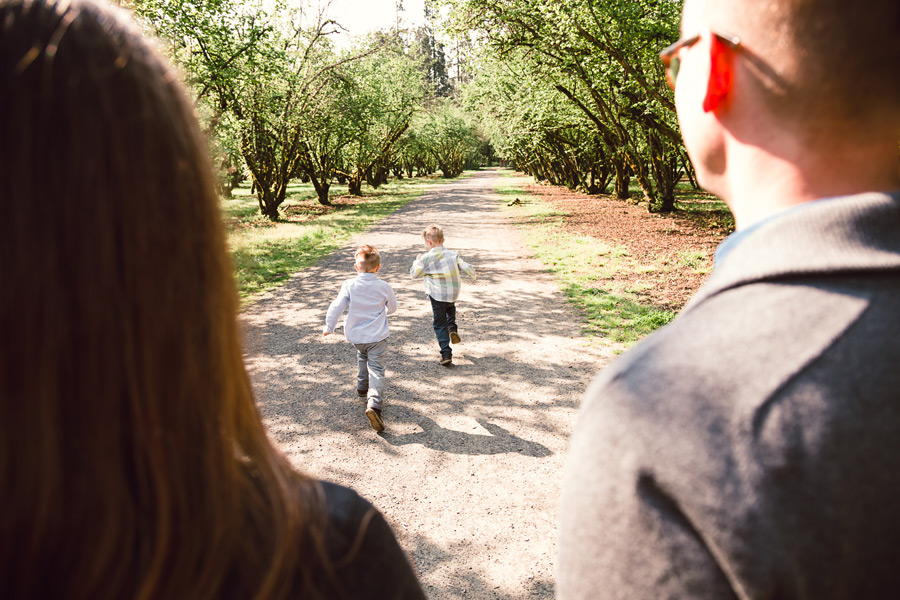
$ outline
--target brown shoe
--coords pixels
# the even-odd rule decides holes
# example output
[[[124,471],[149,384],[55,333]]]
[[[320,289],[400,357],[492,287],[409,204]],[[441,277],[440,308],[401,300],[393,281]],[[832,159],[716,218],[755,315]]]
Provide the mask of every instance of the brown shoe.
[[[461,343],[461,339],[457,331],[452,331],[449,333],[450,339],[450,341],[455,344],[457,344]]]
[[[440,365],[449,367],[452,363],[452,358],[453,357],[449,356],[444,357],[442,356],[440,360]]]
[[[376,408],[367,408],[365,414],[369,421],[372,427],[376,431],[383,431],[385,428],[383,421],[381,417],[381,410]]]

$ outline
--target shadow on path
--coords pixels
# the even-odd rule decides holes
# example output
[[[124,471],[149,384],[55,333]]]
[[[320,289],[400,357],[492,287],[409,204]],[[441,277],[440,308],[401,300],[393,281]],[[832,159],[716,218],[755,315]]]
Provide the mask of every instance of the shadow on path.
[[[460,454],[492,454],[515,453],[532,457],[545,457],[551,454],[550,450],[539,443],[531,442],[512,434],[506,429],[483,419],[476,419],[477,423],[489,433],[488,435],[468,433],[442,427],[426,416],[408,407],[403,407],[394,412],[394,419],[401,421],[413,421],[421,428],[421,432],[399,435],[386,431],[380,435],[392,446],[401,446],[411,444],[420,444],[428,448],[439,451]]]
[[[439,185],[255,303],[243,316],[247,362],[261,413],[271,436],[296,466],[313,475],[353,487],[383,511],[414,561],[431,598],[552,598],[558,495],[568,438],[581,395],[602,360],[597,351],[581,342],[579,319],[542,265],[532,259],[494,191],[499,179],[496,172],[489,171]],[[381,278],[393,286],[400,308],[390,319],[384,413],[387,431],[376,436],[363,415],[365,404],[355,397],[355,351],[338,332],[324,339],[321,333],[325,312],[344,280],[353,276],[353,249],[364,242],[377,246],[382,256]],[[446,244],[478,269],[478,282],[465,281],[457,307],[462,344],[454,346],[454,367],[441,367],[422,281],[409,278],[408,269],[416,255],[425,251],[421,233],[432,221],[444,226]]]

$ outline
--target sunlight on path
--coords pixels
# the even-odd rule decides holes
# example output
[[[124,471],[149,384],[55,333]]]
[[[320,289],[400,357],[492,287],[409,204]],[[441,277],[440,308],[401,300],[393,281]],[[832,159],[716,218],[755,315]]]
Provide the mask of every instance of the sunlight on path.
[[[581,341],[579,320],[540,263],[524,256],[524,244],[493,191],[500,177],[487,170],[469,178],[443,185],[402,209],[334,255],[294,277],[286,285],[255,304],[243,317],[247,339],[247,360],[262,413],[274,439],[298,467],[318,477],[353,487],[383,511],[412,559],[430,598],[553,598],[558,495],[568,439],[583,390],[603,362],[600,351]],[[381,277],[394,287],[401,308],[391,318],[383,435],[375,435],[362,413],[366,404],[355,397],[355,352],[339,332],[325,341],[321,334],[325,311],[344,279],[353,276],[353,248],[362,243],[374,244],[382,253]],[[455,346],[453,368],[438,366],[439,351],[431,327],[431,312],[420,281],[409,278],[408,269],[415,255],[425,251],[420,232],[432,221],[444,227],[446,244],[478,269],[478,282],[466,280],[457,307],[462,344]]]

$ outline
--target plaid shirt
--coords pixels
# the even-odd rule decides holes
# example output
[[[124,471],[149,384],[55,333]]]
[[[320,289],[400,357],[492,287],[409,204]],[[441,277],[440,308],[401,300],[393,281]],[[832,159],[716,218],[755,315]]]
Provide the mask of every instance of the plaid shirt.
[[[461,270],[475,281],[477,277],[474,268],[460,258],[457,252],[446,249],[442,246],[435,246],[414,261],[410,271],[411,277],[424,277],[425,292],[435,300],[445,302],[455,302],[459,296],[462,284],[461,277]]]

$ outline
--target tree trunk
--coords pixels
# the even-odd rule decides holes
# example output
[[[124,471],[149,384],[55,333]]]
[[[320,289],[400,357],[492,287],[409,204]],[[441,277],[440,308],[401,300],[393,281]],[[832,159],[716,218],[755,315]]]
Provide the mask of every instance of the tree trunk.
[[[230,174],[229,179],[228,185],[229,189],[227,191],[228,197],[232,197],[232,193],[234,189],[238,187],[245,178],[243,171],[239,168],[236,168],[233,173]]]
[[[278,196],[270,187],[258,185],[258,198],[261,212],[273,222],[279,220],[278,205],[279,207]]]
[[[648,139],[653,173],[656,182],[657,200],[655,205],[650,207],[652,212],[668,213],[675,210],[674,192],[680,173],[678,166],[678,154],[676,149],[668,144],[655,133],[651,133]]]
[[[605,193],[613,175],[613,170],[608,162],[604,162],[594,165],[592,172],[592,184],[595,188],[594,193]]]
[[[632,172],[638,182],[644,195],[644,199],[648,204],[648,211],[652,213],[656,200],[653,185],[646,170],[645,165],[640,156],[627,150],[625,157],[628,162]]]
[[[617,199],[625,200],[631,197],[629,189],[630,183],[630,176],[628,167],[624,160],[617,158],[612,161],[615,172],[615,194]]]
[[[353,174],[347,181],[348,185],[348,194],[355,196],[362,196],[361,187],[362,187],[363,177],[364,173],[357,169]]]
[[[660,194],[658,201],[657,209],[652,212],[667,213],[675,212],[674,188]]]
[[[314,186],[316,190],[317,196],[319,203],[325,206],[332,206],[332,203],[330,202],[329,195],[330,183],[322,182]]]
[[[689,182],[693,189],[699,189],[699,185],[695,179],[693,166],[690,161],[686,156],[682,155],[681,159],[684,169],[684,171],[687,177]]]
[[[366,180],[374,189],[378,189],[381,185],[387,182],[388,177],[387,168],[382,166],[372,166],[366,175]]]
[[[308,178],[312,182],[317,195],[318,202],[324,206],[332,206],[329,197],[329,191],[331,183],[327,179],[318,177],[313,174],[307,173]]]
[[[452,167],[448,164],[439,161],[437,167],[441,172],[442,176],[443,177],[448,179],[453,177],[452,171]]]

